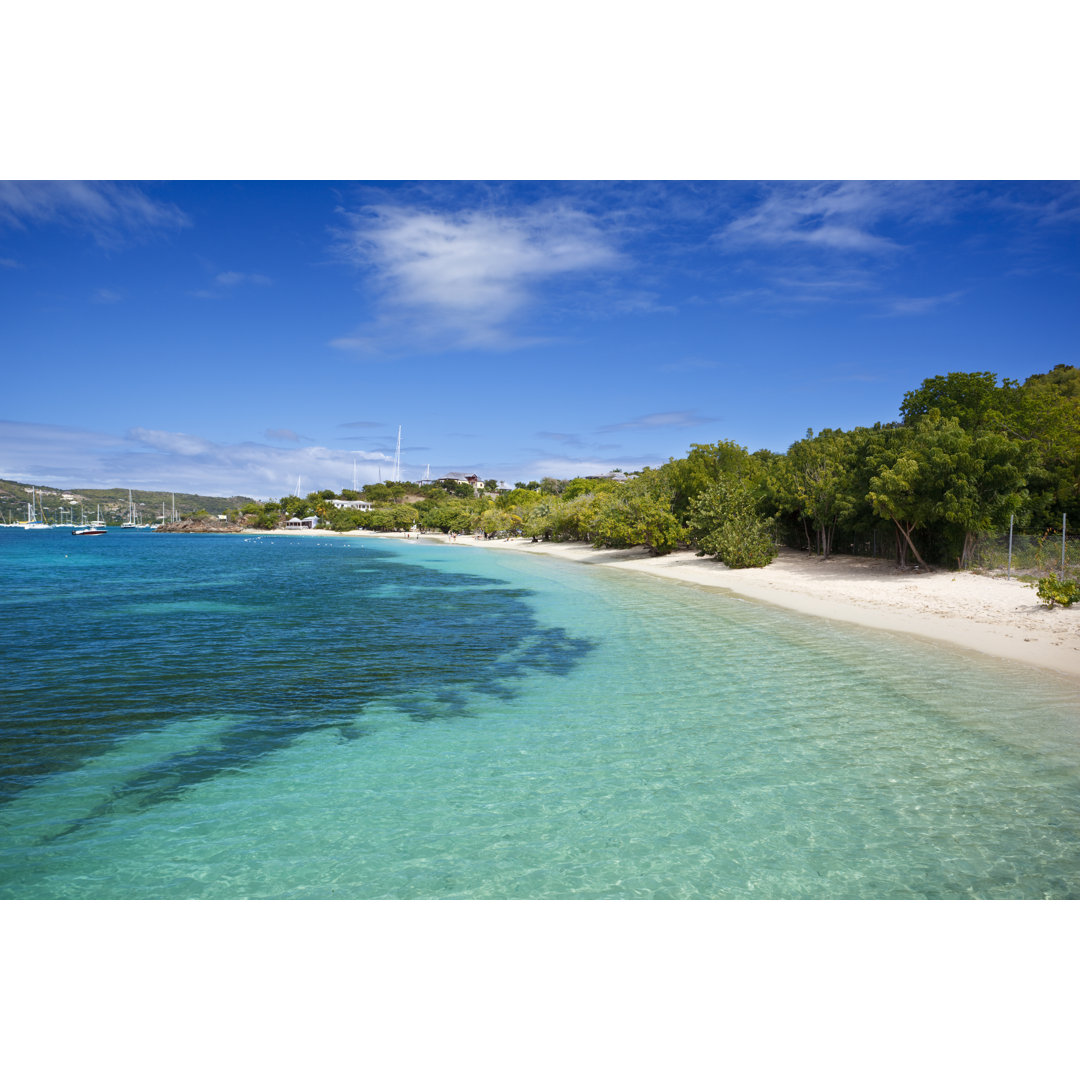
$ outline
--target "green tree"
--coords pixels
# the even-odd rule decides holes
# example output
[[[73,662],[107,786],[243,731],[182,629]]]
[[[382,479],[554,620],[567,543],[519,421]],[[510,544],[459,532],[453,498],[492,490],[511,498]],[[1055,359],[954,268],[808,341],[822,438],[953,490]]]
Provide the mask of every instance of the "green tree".
[[[1018,392],[1011,431],[1024,445],[1027,451],[1022,463],[1027,479],[1034,525],[1038,528],[1059,527],[1061,514],[1066,513],[1072,520],[1080,520],[1080,368],[1060,363],[1049,372],[1030,376]]]
[[[1007,415],[1013,413],[1013,400],[1018,384],[1007,379],[999,387],[996,374],[989,372],[953,372],[943,376],[937,376],[924,380],[919,389],[905,394],[900,408],[905,425],[913,425],[921,417],[928,416],[935,408],[944,418],[954,418],[966,431],[1004,430]]]
[[[777,549],[770,532],[770,521],[761,514],[758,507],[759,501],[747,479],[728,474],[723,474],[691,503],[689,530],[691,537],[703,553],[712,555],[732,569],[766,566],[774,559]]]
[[[951,553],[961,567],[968,566],[976,541],[988,532],[1005,529],[1011,515],[1021,511],[1026,497],[1019,444],[987,428],[975,433],[966,431],[955,417],[943,417],[935,407],[917,418],[911,426],[884,431],[868,453],[872,469],[867,497],[877,514],[892,521],[897,529],[901,563],[906,548],[924,569],[928,567],[915,542],[915,531],[934,526],[954,535]]]
[[[480,516],[479,524],[485,536],[493,536],[502,532],[508,532],[514,528],[516,522],[520,522],[520,518],[516,518],[510,513],[495,506],[489,506],[483,510]]]
[[[447,498],[436,503],[423,511],[419,520],[424,528],[434,529],[447,533],[451,532],[460,533],[471,532],[475,527],[479,514],[479,507],[476,500],[461,498]]]
[[[719,441],[714,444],[692,444],[685,459],[671,459],[663,468],[669,479],[672,487],[672,511],[684,524],[688,519],[691,503],[722,477],[728,475],[758,477],[762,471],[759,463],[753,460],[747,449],[731,441]]]
[[[566,481],[560,494],[565,499],[571,499],[583,494],[595,493],[600,491],[615,492],[620,485],[617,481],[609,479],[588,478],[581,477]]]
[[[844,431],[826,430],[816,435],[809,429],[806,438],[793,444],[784,457],[770,460],[765,474],[764,485],[773,505],[778,509],[795,515],[804,530],[808,550],[816,549],[827,559],[832,553],[836,530],[839,525],[850,518],[858,505],[859,494],[852,485],[855,440]],[[814,529],[814,543],[810,536],[810,527]]]
[[[644,545],[655,555],[667,554],[686,540],[686,530],[671,510],[672,488],[669,478],[663,470],[646,470],[622,484],[612,483],[611,490],[600,490],[578,497],[585,501],[581,517],[587,536],[596,546],[624,547]]]

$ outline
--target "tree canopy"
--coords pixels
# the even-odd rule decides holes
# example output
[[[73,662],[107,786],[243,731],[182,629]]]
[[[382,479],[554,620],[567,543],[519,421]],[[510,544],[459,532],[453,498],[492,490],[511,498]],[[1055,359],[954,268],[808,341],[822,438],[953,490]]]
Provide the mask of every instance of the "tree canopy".
[[[1062,513],[1080,521],[1080,368],[1061,364],[1018,383],[986,371],[949,373],[930,378],[903,396],[897,421],[846,430],[809,430],[782,454],[764,450],[752,452],[730,440],[691,445],[685,456],[622,478],[550,477],[518,483],[510,490],[475,492],[471,485],[450,481],[432,485],[385,482],[342,492],[342,498],[371,502],[371,511],[337,510],[329,489],[243,508],[248,519],[270,528],[292,516],[318,515],[336,529],[426,529],[460,533],[478,530],[489,536],[516,534],[547,540],[583,539],[599,547],[644,546],[657,555],[691,544],[731,565],[764,565],[781,542],[827,557],[837,550],[891,551],[899,562],[968,564],[978,538],[1008,529],[1009,521],[1037,530],[1059,527]]]

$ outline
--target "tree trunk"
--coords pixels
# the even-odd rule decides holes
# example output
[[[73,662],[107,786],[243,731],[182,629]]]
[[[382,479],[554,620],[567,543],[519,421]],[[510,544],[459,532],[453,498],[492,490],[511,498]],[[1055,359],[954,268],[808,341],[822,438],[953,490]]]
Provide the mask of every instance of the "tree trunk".
[[[829,558],[833,552],[836,526],[834,522],[822,525],[823,549],[824,557]]]
[[[975,547],[978,541],[978,534],[966,532],[960,562],[960,568],[965,569],[969,566],[973,556]]]
[[[929,571],[929,568],[917,550],[911,538],[910,533],[914,526],[910,526],[908,530],[904,529],[897,519],[893,518],[894,522],[899,530],[918,563],[922,569]]]

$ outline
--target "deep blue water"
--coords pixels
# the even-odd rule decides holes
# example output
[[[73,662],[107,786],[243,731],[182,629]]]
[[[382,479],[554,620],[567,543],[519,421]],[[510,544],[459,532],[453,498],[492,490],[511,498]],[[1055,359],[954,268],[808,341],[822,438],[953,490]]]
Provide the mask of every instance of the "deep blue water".
[[[523,554],[374,539],[162,535],[113,531],[99,539],[4,528],[0,533],[0,648],[5,672],[0,752],[0,897],[708,897],[1080,897],[1080,702],[1074,685],[1040,672],[786,613],[705,590]]]

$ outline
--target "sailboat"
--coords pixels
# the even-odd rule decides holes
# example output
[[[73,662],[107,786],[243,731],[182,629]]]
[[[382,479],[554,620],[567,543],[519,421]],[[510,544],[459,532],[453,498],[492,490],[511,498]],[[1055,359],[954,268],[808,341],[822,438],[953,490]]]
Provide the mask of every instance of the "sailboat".
[[[28,520],[21,526],[25,529],[48,529],[49,525],[43,520],[38,522],[35,508],[36,494],[36,489],[32,489],[32,499],[28,506]],[[42,506],[42,518],[44,519],[44,511]]]
[[[138,526],[135,516],[135,511],[132,496],[131,489],[129,489],[129,509],[128,520],[121,524],[121,528],[128,529],[137,528]]]

